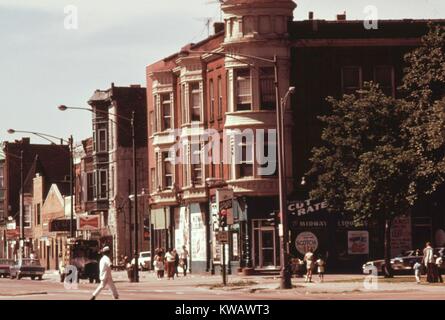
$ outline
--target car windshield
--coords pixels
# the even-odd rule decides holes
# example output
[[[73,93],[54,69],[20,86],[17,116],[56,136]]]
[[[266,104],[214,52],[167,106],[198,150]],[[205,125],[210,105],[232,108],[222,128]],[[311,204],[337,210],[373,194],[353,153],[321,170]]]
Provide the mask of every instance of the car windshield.
[[[40,266],[40,262],[39,260],[31,259],[23,259],[22,261],[22,265],[27,266]]]
[[[152,255],[149,253],[141,253],[141,257],[146,258],[150,257]]]
[[[5,259],[0,259],[0,265],[11,265],[13,264],[13,260]]]
[[[412,250],[406,250],[408,251],[404,251],[400,254],[396,256],[396,258],[405,257],[412,256],[414,255],[414,251]]]

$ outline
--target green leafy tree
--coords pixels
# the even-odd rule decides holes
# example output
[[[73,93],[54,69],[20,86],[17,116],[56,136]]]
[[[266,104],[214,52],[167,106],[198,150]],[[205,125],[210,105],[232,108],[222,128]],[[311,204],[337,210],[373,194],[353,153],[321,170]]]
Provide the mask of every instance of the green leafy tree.
[[[363,90],[359,91],[357,95],[346,95],[340,101],[331,97],[327,99],[332,106],[332,115],[319,117],[325,126],[322,134],[323,146],[313,150],[312,168],[308,175],[316,178],[316,186],[311,193],[311,197],[327,200],[332,210],[353,213],[356,221],[360,222],[370,219],[375,219],[385,222],[385,265],[390,266],[389,261],[390,244],[389,240],[391,223],[394,217],[407,213],[410,204],[408,198],[413,170],[416,165],[412,152],[407,143],[400,135],[400,128],[408,116],[401,102],[385,95],[375,83],[365,83]]]
[[[407,67],[401,88],[404,98],[399,100],[386,96],[375,83],[365,83],[364,88],[353,95],[345,95],[339,100],[328,97],[332,110],[330,115],[319,117],[324,127],[322,134],[323,145],[313,149],[312,167],[308,174],[313,182],[311,197],[326,200],[329,204],[330,210],[353,214],[357,222],[371,219],[385,223],[385,256],[386,276],[392,276],[390,264],[390,230],[393,218],[408,213],[409,208],[422,196],[435,191],[444,181],[445,165],[445,75],[445,28],[431,26],[429,34],[422,38],[422,45],[406,56]]]

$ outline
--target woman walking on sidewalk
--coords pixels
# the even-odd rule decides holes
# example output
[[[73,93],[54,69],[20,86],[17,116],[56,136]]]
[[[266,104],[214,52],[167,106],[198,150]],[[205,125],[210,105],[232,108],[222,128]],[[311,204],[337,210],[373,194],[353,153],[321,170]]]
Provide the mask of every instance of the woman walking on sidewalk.
[[[314,265],[314,256],[313,251],[312,249],[308,249],[310,250],[305,254],[304,259],[304,260],[306,263],[306,270],[307,268],[306,278],[305,282],[312,282],[312,276]]]
[[[435,265],[434,254],[433,249],[430,242],[427,242],[426,245],[425,249],[423,251],[423,261],[426,268],[427,274],[427,280],[429,283],[433,283],[437,282],[437,276],[435,273]]]

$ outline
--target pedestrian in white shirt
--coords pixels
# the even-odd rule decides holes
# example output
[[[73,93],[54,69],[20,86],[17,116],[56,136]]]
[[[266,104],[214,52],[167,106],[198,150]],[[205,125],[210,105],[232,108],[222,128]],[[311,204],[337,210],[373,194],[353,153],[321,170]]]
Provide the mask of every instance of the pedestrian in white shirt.
[[[423,252],[423,261],[427,271],[427,280],[430,284],[431,283],[437,282],[437,276],[436,276],[434,271],[435,265],[434,252],[430,242],[427,242],[425,248]]]
[[[107,286],[108,286],[112,293],[114,298],[118,300],[119,296],[112,278],[112,271],[111,267],[112,265],[111,261],[109,257],[110,253],[110,248],[107,246],[102,249],[103,256],[100,261],[99,265],[100,269],[100,284],[94,292],[92,296],[91,300],[95,300],[101,291]]]

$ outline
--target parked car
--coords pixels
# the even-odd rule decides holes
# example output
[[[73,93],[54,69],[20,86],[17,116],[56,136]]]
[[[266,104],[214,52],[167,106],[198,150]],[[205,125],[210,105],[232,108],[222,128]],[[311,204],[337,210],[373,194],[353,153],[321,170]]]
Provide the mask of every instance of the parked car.
[[[24,277],[29,277],[33,280],[37,278],[38,280],[42,280],[42,278],[45,272],[45,268],[41,266],[40,261],[35,259],[23,258],[25,259],[20,259],[14,262],[14,263],[10,268],[10,276],[12,280],[16,278],[19,280]]]
[[[99,248],[99,242],[96,240],[76,240],[71,249],[72,251],[72,255],[70,260],[70,264],[76,267],[78,272],[77,276],[78,276],[77,280],[84,279],[88,279],[90,283],[94,282],[99,283],[99,263],[100,259]]]
[[[139,268],[142,270],[148,270],[150,269],[151,261],[151,253],[150,251],[146,251],[144,252],[140,252],[139,255],[138,260]],[[135,263],[135,259],[133,258],[131,262],[132,265],[136,264]]]
[[[390,262],[393,270],[395,274],[400,273],[413,272],[413,267],[416,262],[423,263],[423,251],[412,250],[408,250],[403,252],[399,255],[391,259]],[[376,267],[378,274],[383,274],[385,266],[385,259],[378,259],[380,260],[369,261],[363,265],[363,273],[369,274],[370,270],[372,266]],[[445,248],[440,247],[434,249],[434,253],[435,257],[444,257],[445,253]],[[445,270],[445,262],[439,267],[443,273]]]
[[[10,259],[0,259],[0,277],[4,277],[3,278],[9,277],[10,273],[10,267],[14,264],[14,260]]]

